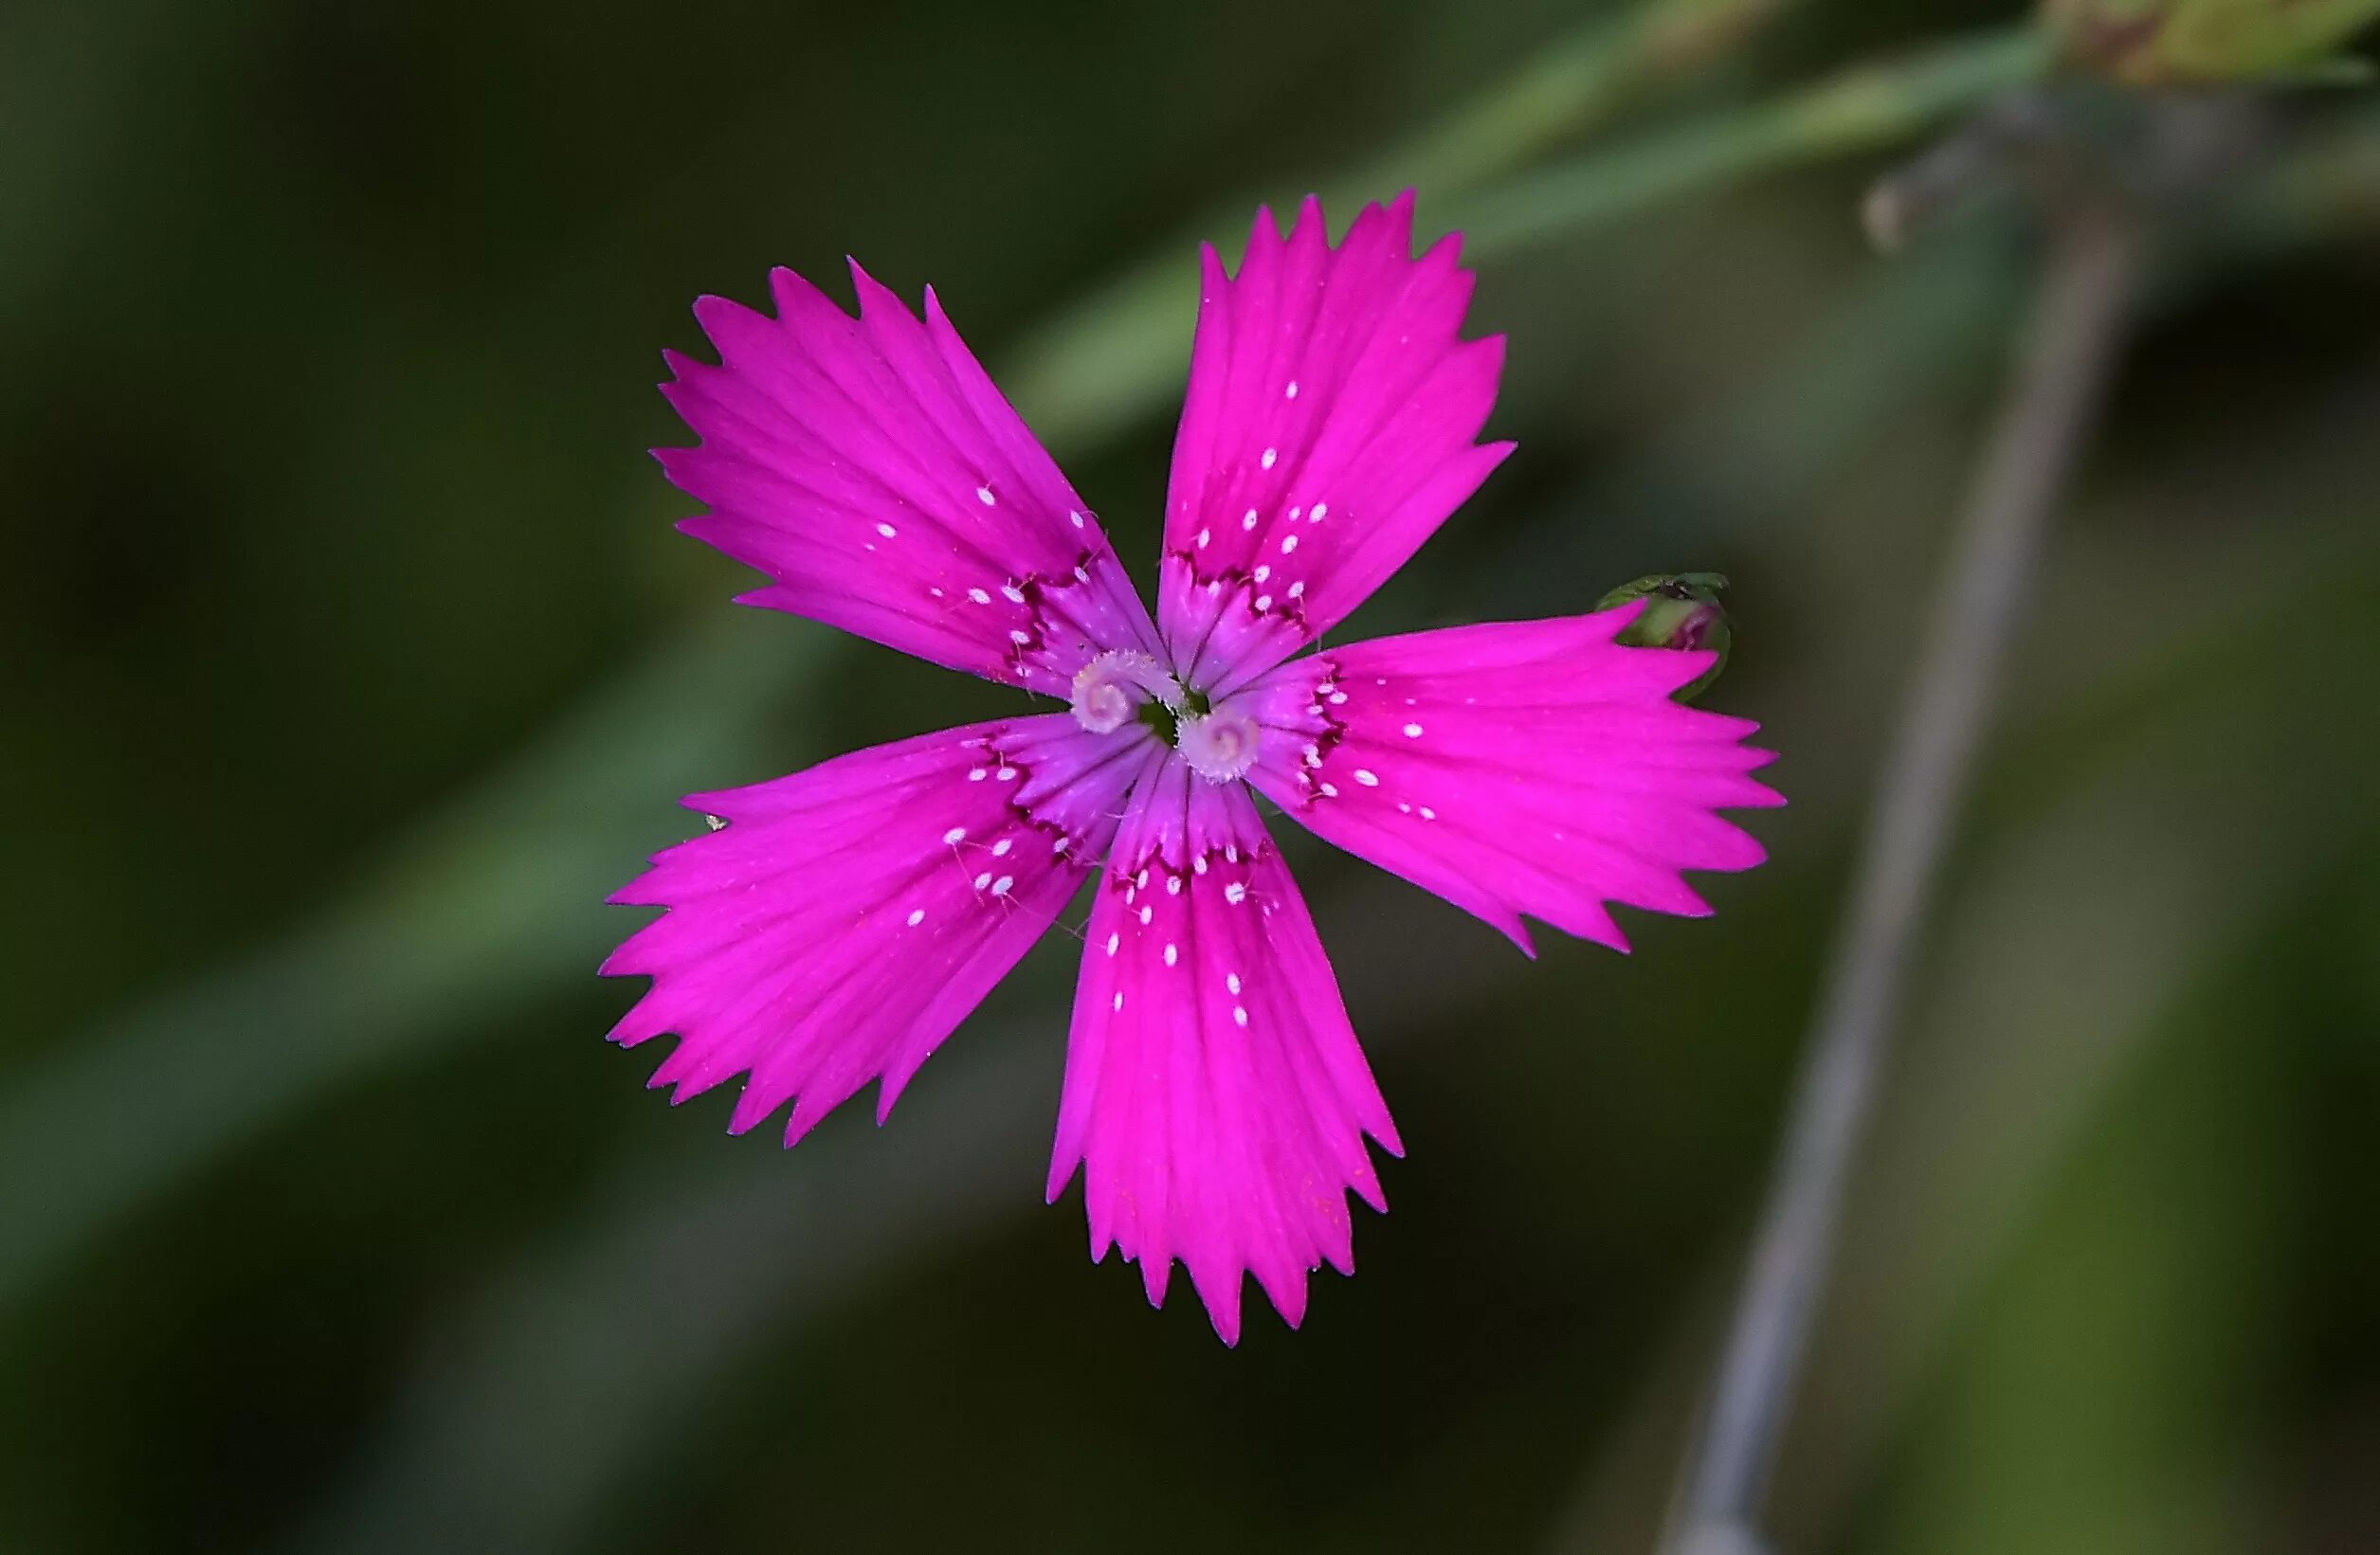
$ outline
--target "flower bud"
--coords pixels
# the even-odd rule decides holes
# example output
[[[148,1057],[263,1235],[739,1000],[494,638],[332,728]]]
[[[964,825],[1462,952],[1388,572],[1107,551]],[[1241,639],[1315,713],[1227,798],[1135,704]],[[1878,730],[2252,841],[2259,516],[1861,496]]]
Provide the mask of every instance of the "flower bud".
[[[1715,681],[1725,665],[1732,643],[1732,627],[1717,595],[1728,587],[1725,576],[1708,571],[1647,576],[1612,589],[1596,603],[1595,610],[1607,610],[1643,599],[1645,608],[1618,635],[1616,642],[1630,646],[1714,652],[1717,657],[1706,672],[1676,694],[1679,700],[1691,701]]]
[[[2330,75],[2362,70],[2362,62],[2336,56],[2333,51],[2363,25],[2380,15],[2380,0],[2042,0],[2041,17],[2069,61],[2131,86],[2153,87]]]

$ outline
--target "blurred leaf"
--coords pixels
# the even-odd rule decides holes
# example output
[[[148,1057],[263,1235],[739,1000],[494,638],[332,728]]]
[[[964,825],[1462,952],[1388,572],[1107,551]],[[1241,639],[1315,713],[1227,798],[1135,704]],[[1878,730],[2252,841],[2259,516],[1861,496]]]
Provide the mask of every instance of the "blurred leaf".
[[[1761,172],[1895,145],[2042,74],[2047,61],[2044,44],[2031,29],[2007,29],[1973,35],[1897,61],[1859,66],[1813,85],[1610,150],[1598,150],[1517,178],[1460,204],[1460,223],[1476,256],[1559,237]]]
[[[777,634],[753,613],[723,611],[619,681],[599,691],[450,812],[425,825],[342,902],[255,955],[139,1008],[13,1076],[0,1096],[0,1173],[19,1188],[0,1200],[0,1309],[18,1300],[117,1215],[279,1117],[379,1066],[427,1053],[476,1029],[464,1017],[526,1007],[567,979],[589,977],[616,923],[602,903],[645,851],[681,836],[692,818],[669,808],[669,799],[752,761],[766,710],[782,706],[835,644],[824,632]]]
[[[2044,0],[2040,13],[2067,59],[2133,86],[2158,87],[2257,80],[2284,83],[2368,80],[2365,63],[2330,54],[2380,13],[2380,0]]]
[[[1637,101],[1708,63],[1798,0],[1644,0],[1616,16],[1598,15],[1538,50],[1497,84],[1355,170],[1332,176],[1321,187],[1327,208],[1343,211],[1412,187],[1436,221],[1438,202],[1464,191],[1569,137],[1608,122]],[[1197,296],[1197,246],[1202,240],[1226,244],[1248,226],[1246,204],[1211,211],[1150,259],[1070,306],[1010,360],[1001,381],[1046,437],[1051,417],[1089,443],[1116,434],[1159,406],[1181,382]]]

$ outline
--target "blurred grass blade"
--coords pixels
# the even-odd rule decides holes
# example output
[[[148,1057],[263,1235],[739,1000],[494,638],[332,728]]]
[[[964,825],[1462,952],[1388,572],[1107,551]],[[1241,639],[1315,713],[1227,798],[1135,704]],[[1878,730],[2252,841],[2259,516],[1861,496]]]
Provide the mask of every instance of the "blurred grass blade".
[[[1595,151],[1530,173],[1459,204],[1453,215],[1473,255],[1490,255],[1545,241],[1641,211],[1658,203],[1711,190],[1753,174],[1890,147],[2041,75],[2046,64],[2046,46],[2031,27],[2014,27],[1970,36],[1895,62],[1865,65],[1756,105],[1649,136],[1631,146]]]
[[[877,1130],[845,1115],[807,1143],[797,1173],[764,1136],[692,1184],[634,1168],[598,1184],[588,1204],[596,1223],[570,1229],[514,1264],[435,1348],[437,1359],[401,1392],[378,1439],[360,1444],[365,1476],[290,1542],[293,1548],[354,1555],[408,1555],[426,1550],[554,1550],[594,1546],[602,1516],[659,1444],[678,1437],[718,1388],[726,1362],[808,1319],[919,1251],[1038,1202],[1028,1190],[1045,1161],[1045,1119],[1031,1100],[1050,1088],[1046,1055],[989,1031],[937,1059],[947,1083],[919,1087],[902,1109],[899,1148],[877,1150]]]
[[[322,916],[256,954],[136,1008],[14,1075],[0,1094],[0,1309],[12,1304],[114,1217],[259,1128],[399,1055],[419,1055],[591,972],[616,924],[601,904],[648,849],[681,834],[687,817],[668,805],[677,794],[752,766],[763,720],[838,642],[825,632],[780,634],[754,613],[723,611],[583,704],[450,812],[399,845],[387,864]]]
[[[1329,208],[1342,211],[1411,187],[1421,191],[1426,220],[1441,218],[1435,202],[1515,169],[1564,140],[1611,121],[1630,107],[1727,54],[1758,27],[1801,0],[1644,0],[1618,17],[1598,16],[1544,47],[1489,89],[1357,168],[1325,180],[1319,189]],[[1196,245],[1204,239],[1225,244],[1247,229],[1251,201],[1208,212],[1145,262],[1070,307],[1008,365],[1001,379],[1046,437],[1045,417],[1055,417],[1087,438],[1120,432],[1161,403],[1182,381],[1197,295]],[[1295,198],[1306,190],[1292,186],[1275,193]]]

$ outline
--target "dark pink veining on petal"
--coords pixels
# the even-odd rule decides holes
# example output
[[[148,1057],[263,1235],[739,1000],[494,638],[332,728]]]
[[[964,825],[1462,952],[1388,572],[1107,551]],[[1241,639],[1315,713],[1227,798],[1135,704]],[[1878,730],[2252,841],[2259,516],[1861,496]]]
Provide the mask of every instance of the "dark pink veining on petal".
[[[1741,742],[1757,726],[1672,701],[1671,694],[1708,668],[1709,654],[1620,647],[1611,641],[1641,606],[1572,619],[1460,627],[1351,644],[1280,667],[1244,694],[1261,722],[1281,737],[1268,744],[1249,781],[1315,833],[1474,913],[1530,949],[1522,913],[1621,950],[1627,944],[1605,903],[1695,916],[1710,912],[1679,872],[1750,869],[1765,858],[1756,841],[1715,812],[1781,804],[1781,797],[1748,775],[1772,757]]]
[[[854,753],[786,778],[685,801],[728,823],[665,851],[613,900],[670,909],[613,952],[605,973],[649,973],[654,984],[611,1034],[627,1046],[670,1030],[681,1040],[651,1083],[675,1086],[681,1101],[740,1073],[749,1075],[731,1127],[745,1130],[792,1100],[788,1144],[870,1080],[881,1078],[881,1120],[921,1062],[1039,937],[1106,852],[1125,793],[1163,750],[1143,734],[1089,735],[1061,714],[953,730]]]
[[[696,447],[655,450],[671,480],[713,509],[680,527],[772,578],[740,601],[809,616],[932,661],[1062,696],[1079,666],[1102,646],[1154,646],[1154,629],[1096,518],[975,362],[930,293],[925,321],[853,264],[863,313],[855,319],[790,270],[772,273],[777,318],[718,298],[703,298],[695,310],[722,359],[716,368],[667,353],[675,377],[663,390],[702,442]]]
[[[1307,1272],[1324,1265],[1353,1273],[1350,1190],[1378,1210],[1386,1205],[1363,1136],[1402,1152],[1301,898],[1241,785],[1209,785],[1174,761],[1153,774],[1117,840],[1094,898],[1068,1046],[1066,1079],[1047,1190],[1053,1201],[1081,1165],[1094,1257],[1112,1245],[1139,1267],[1151,1301],[1162,1301],[1173,1259],[1181,1259],[1226,1342],[1238,1340],[1243,1271],[1250,1272],[1293,1328],[1304,1314]]]

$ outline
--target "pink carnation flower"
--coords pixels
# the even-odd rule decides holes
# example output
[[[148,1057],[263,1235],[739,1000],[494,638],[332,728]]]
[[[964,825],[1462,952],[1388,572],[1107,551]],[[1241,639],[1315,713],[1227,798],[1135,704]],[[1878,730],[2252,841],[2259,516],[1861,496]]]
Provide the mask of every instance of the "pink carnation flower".
[[[1348,1190],[1386,1207],[1364,1137],[1402,1152],[1307,910],[1259,814],[1259,793],[1309,830],[1476,913],[1530,950],[1521,914],[1625,950],[1607,902],[1689,915],[1709,912],[1679,872],[1750,868],[1763,849],[1715,811],[1781,802],[1748,774],[1770,758],[1741,742],[1756,726],[1672,702],[1711,656],[1615,645],[1636,606],[1557,620],[1441,629],[1296,655],[1345,618],[1411,555],[1514,446],[1475,443],[1494,402],[1503,341],[1459,337],[1471,288],[1454,236],[1410,258],[1411,196],[1366,208],[1335,248],[1311,198],[1285,239],[1261,211],[1236,279],[1205,248],[1200,315],[1169,486],[1154,622],[1092,513],[978,365],[928,289],[923,320],[854,264],[858,319],[787,269],[772,274],[776,317],[708,296],[695,307],[721,365],[670,355],[666,394],[701,443],[657,453],[671,479],[712,510],[680,526],[772,580],[744,597],[1066,704],[863,750],[776,781],[686,799],[726,825],[664,851],[616,900],[667,907],[603,967],[653,981],[611,1035],[625,1045],[680,1034],[653,1080],[683,1098],[746,1075],[731,1128],[746,1130],[791,1101],[788,1145],[872,1079],[880,1123],[917,1067],[1095,877],[1047,1195],[1082,1168],[1093,1257],[1118,1247],[1158,1304],[1179,1257],[1225,1342],[1237,1342],[1243,1274],[1251,1272],[1289,1325],[1301,1320],[1310,1270],[1353,1268]]]

